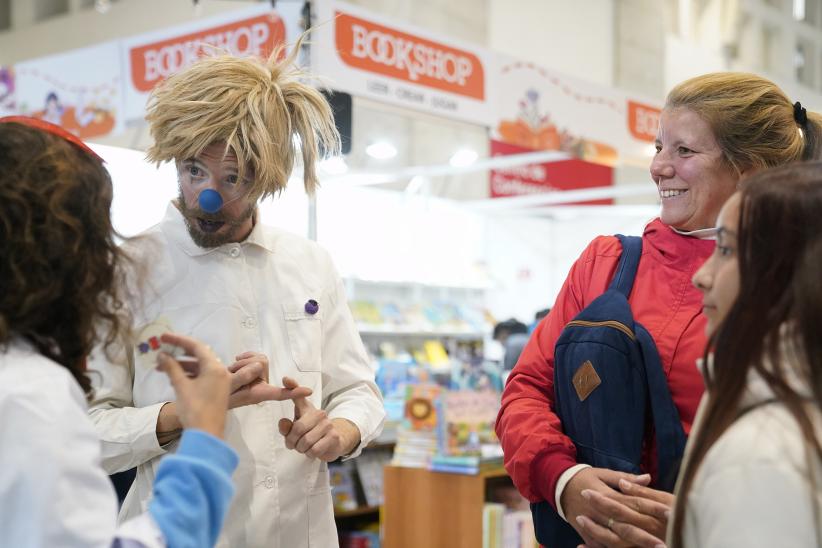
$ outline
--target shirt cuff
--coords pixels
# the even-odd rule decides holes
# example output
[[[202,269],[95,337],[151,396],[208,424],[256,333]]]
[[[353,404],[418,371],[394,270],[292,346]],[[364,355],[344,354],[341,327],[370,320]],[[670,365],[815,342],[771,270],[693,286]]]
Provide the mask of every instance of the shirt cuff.
[[[561,505],[561,497],[566,486],[575,475],[582,470],[587,468],[591,468],[591,466],[587,464],[578,464],[568,469],[560,475],[556,485],[555,497],[556,509],[560,517],[567,522],[567,519]]]
[[[151,459],[155,456],[165,454],[168,450],[169,443],[161,446],[157,437],[157,424],[161,410],[168,402],[160,402],[143,408],[139,408],[145,422],[143,424],[138,437],[135,441],[135,451],[144,451],[152,453]]]
[[[373,425],[371,420],[369,420],[369,415],[368,411],[354,414],[350,413],[351,410],[346,411],[336,409],[329,413],[329,421],[337,418],[348,420],[356,426],[360,434],[360,443],[348,454],[342,457],[344,461],[359,456],[365,446],[366,446],[378,436],[382,430],[384,419],[384,410],[381,414],[379,424]]]

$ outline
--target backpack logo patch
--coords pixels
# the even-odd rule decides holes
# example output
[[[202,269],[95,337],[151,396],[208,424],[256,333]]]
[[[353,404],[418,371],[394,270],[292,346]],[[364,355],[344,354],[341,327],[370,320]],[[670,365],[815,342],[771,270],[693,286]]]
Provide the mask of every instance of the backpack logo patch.
[[[602,382],[591,361],[586,360],[578,369],[574,375],[572,382],[580,401],[584,401]]]

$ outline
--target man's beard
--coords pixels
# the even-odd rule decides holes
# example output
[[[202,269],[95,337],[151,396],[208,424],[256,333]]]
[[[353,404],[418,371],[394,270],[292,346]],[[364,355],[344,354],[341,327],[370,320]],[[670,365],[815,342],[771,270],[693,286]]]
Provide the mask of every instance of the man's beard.
[[[214,248],[225,244],[239,241],[241,227],[249,218],[253,217],[256,207],[256,203],[251,203],[245,211],[236,219],[231,219],[219,212],[215,213],[207,213],[199,208],[188,208],[181,190],[178,197],[178,208],[184,218],[188,232],[195,244],[202,248]],[[198,218],[206,221],[223,223],[229,228],[223,232],[223,226],[213,232],[204,231],[201,227]]]

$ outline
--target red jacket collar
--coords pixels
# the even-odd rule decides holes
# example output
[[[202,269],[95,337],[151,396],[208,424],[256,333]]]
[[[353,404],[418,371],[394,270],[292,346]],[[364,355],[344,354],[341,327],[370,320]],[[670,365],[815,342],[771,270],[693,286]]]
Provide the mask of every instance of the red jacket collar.
[[[657,217],[645,227],[644,235],[647,251],[658,261],[677,270],[690,272],[701,266],[713,250],[715,246],[715,240],[704,239],[678,234],[670,227],[664,223]]]

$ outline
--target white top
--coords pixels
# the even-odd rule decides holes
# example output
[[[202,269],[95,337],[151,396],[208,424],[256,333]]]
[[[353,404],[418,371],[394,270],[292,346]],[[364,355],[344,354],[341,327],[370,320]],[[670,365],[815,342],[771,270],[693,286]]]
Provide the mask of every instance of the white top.
[[[140,263],[148,265],[148,283],[140,303],[133,303],[137,327],[165,318],[173,330],[207,341],[224,363],[232,364],[236,355],[246,351],[260,351],[269,357],[271,383],[279,383],[285,375],[314,390],[311,401],[334,418],[346,418],[358,426],[362,442],[352,456],[380,433],[385,414],[372,367],[367,358],[345,298],[344,287],[326,252],[311,241],[257,223],[246,241],[208,249],[199,248],[191,240],[178,209],[170,205],[162,222],[126,245]],[[233,477],[237,488],[218,546],[284,548],[338,545],[326,464],[285,448],[277,423],[281,417],[293,418],[292,402],[271,402],[230,410],[225,431],[226,442],[239,453],[240,463]],[[90,364],[103,372],[90,413],[103,443],[103,465],[111,473],[138,466],[136,481],[123,505],[121,520],[146,510],[159,458],[169,448],[159,448],[155,432],[158,410],[175,396],[166,376],[144,363],[135,352],[124,359],[125,367],[108,365],[98,354]],[[320,309],[313,315],[305,307],[308,300],[316,300]]]
[[[751,373],[741,409],[758,402],[763,404],[744,414],[728,428],[709,450],[699,468],[688,496],[684,532],[684,545],[688,547],[711,548],[775,547],[810,548],[822,545],[822,540],[816,536],[816,523],[822,525],[822,465],[816,456],[810,456],[811,469],[817,481],[815,490],[809,479],[809,452],[797,422],[783,404],[767,403],[774,395],[758,374]],[[812,414],[817,426],[817,436],[822,438],[822,422],[819,409]],[[698,428],[705,402],[705,396],[695,420]]]
[[[110,480],[100,466],[100,445],[92,425],[88,419],[84,394],[68,370],[36,352],[26,343],[19,340],[0,353],[0,488],[0,546],[20,548],[35,547],[109,547],[114,539],[129,540],[146,547],[165,546],[162,535],[148,513],[116,528],[117,498]]]

